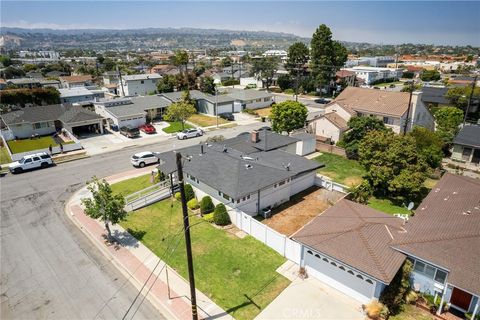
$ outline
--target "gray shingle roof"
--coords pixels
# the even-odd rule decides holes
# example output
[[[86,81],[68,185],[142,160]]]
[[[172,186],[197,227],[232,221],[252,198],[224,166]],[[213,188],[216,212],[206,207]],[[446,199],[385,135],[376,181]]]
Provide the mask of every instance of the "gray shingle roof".
[[[245,90],[229,90],[228,95],[236,100],[245,101],[259,99],[268,98],[272,97],[272,93],[270,93],[266,91],[262,91],[254,89],[249,89]]]
[[[403,231],[402,220],[393,216],[345,199],[342,199],[306,225],[292,236],[295,240],[367,274],[387,284],[392,280],[405,259],[405,255],[391,248],[390,245],[397,236]]]
[[[444,87],[423,87],[422,90],[422,96],[421,98],[423,102],[430,103],[448,104],[449,102],[447,98],[445,96],[448,91],[448,88]]]
[[[98,119],[102,119],[102,117],[95,113],[82,107],[76,106],[50,105],[46,106],[27,107],[20,110],[4,114],[0,116],[7,125],[26,123],[32,123],[50,121],[59,120],[66,124],[81,121],[93,120]]]
[[[453,142],[455,144],[457,144],[480,148],[480,125],[465,125],[460,131],[455,138]]]
[[[164,108],[170,105],[171,103],[169,100],[161,96],[155,95],[154,96],[136,97],[130,98],[131,103],[124,104],[116,106],[107,107],[105,108],[108,112],[117,117],[121,117],[137,115],[143,115],[148,110],[153,109]]]
[[[295,176],[302,173],[315,170],[323,165],[315,161],[308,160],[302,157],[279,150],[252,153],[248,155],[231,147],[227,147],[227,152],[223,152],[223,146],[219,144],[213,144],[208,146],[204,145],[204,151],[202,155],[200,145],[184,148],[177,151],[185,155],[191,156],[191,160],[184,163],[184,172],[193,176],[203,183],[230,196],[235,199],[254,193],[273,184]],[[160,170],[166,173],[176,172],[175,157],[175,152],[167,152],[159,155],[160,159],[164,161],[160,166]]]
[[[300,140],[296,138],[288,136],[282,135],[267,130],[263,130],[258,133],[259,137],[258,142],[254,143],[251,139],[251,135],[249,134],[240,135],[236,137],[222,141],[222,144],[242,152],[248,154],[260,151],[267,151],[280,148],[295,143]]]

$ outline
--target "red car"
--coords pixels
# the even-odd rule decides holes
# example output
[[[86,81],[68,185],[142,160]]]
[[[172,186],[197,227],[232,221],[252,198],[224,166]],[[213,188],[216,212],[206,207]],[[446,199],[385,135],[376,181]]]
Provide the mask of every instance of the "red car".
[[[145,124],[141,126],[140,125],[139,129],[144,132],[148,134],[152,134],[156,133],[156,130],[154,126],[150,124]]]

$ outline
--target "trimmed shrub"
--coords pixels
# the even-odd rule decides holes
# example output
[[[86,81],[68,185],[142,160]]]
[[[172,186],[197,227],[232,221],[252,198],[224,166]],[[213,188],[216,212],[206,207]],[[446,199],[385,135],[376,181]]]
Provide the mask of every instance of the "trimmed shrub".
[[[284,93],[287,94],[294,94],[295,93],[294,89],[289,89],[291,88],[284,90]]]
[[[185,192],[185,197],[187,202],[195,198],[195,194],[191,185],[187,184],[184,186]]]
[[[179,201],[181,200],[181,193],[180,192],[176,192],[174,195],[175,199]]]
[[[214,220],[215,224],[222,226],[227,225],[231,223],[230,218],[224,205],[225,204],[219,203],[215,208],[213,216],[214,216]]]
[[[392,315],[398,314],[401,310],[402,306],[405,302],[407,293],[410,291],[410,274],[413,268],[413,264],[410,260],[406,260],[403,265],[390,283],[383,291],[380,297],[380,302],[387,306]]]
[[[205,215],[211,213],[215,210],[215,207],[210,196],[207,196],[203,197],[200,203],[200,211],[202,215]]]
[[[192,210],[195,210],[199,208],[199,205],[197,199],[194,198],[194,199],[189,200],[187,203],[187,207]]]
[[[210,223],[213,223],[214,221],[214,213],[212,212],[213,213],[205,214],[203,217],[204,220]]]
[[[413,290],[412,290],[406,295],[405,300],[405,302],[409,304],[415,304],[419,298],[417,293]]]
[[[387,307],[378,301],[376,300],[372,300],[371,302],[364,306],[365,311],[367,315],[370,319],[386,319],[389,313]]]

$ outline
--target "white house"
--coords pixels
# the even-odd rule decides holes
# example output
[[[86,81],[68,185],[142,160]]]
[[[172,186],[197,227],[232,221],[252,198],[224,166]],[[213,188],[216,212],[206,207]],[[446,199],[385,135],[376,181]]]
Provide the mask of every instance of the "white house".
[[[363,79],[367,85],[372,84],[376,82],[392,80],[396,80],[400,79],[403,73],[403,68],[387,68],[373,67],[369,67],[357,66],[359,67],[346,68],[341,70],[351,71],[355,73],[357,78]]]
[[[72,88],[65,88],[59,89],[60,95],[60,99],[61,103],[68,104],[92,104],[95,100],[103,98],[105,93],[101,90],[90,90],[86,87],[76,87]]]
[[[161,78],[160,74],[153,73],[151,74],[146,74],[126,75],[121,77],[121,82],[119,82],[117,91],[119,95],[124,96],[130,96],[147,95],[156,92],[158,83]]]
[[[63,88],[73,88],[80,87],[91,86],[93,85],[93,81],[92,76],[88,75],[82,75],[78,76],[61,76],[59,77],[62,89]]]

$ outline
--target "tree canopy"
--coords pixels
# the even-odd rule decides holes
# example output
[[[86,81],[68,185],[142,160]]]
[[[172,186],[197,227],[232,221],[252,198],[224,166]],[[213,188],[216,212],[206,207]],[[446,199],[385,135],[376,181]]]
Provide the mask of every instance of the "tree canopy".
[[[290,132],[296,129],[304,127],[308,112],[307,108],[301,103],[294,101],[288,100],[273,106],[271,112],[272,129],[276,132]]]
[[[418,126],[415,126],[412,131],[407,134],[415,139],[417,151],[419,154],[427,163],[431,168],[438,168],[444,155],[442,150],[444,146],[444,142],[437,132],[434,132],[426,128]]]
[[[366,168],[366,174],[364,177],[371,187],[374,193],[380,196],[393,198],[398,201],[409,201],[418,197],[422,189],[423,184],[427,176],[428,166],[421,156],[418,154],[415,140],[412,136],[406,135],[396,135],[390,130],[380,131],[374,130],[368,132],[361,141],[358,148],[360,163]]]
[[[127,213],[124,209],[125,203],[124,196],[117,194],[118,195],[113,194],[111,187],[104,179],[100,180],[94,176],[87,184],[87,189],[92,193],[92,198],[86,198],[82,199],[82,203],[85,207],[85,211],[86,215],[94,219],[101,219],[105,224],[106,229],[108,233],[108,239],[111,240],[111,232],[109,227],[109,223],[115,224],[122,220],[126,217]]]
[[[197,112],[194,105],[191,101],[188,94],[188,96],[184,92],[184,96],[182,100],[172,104],[168,107],[166,112],[164,115],[164,119],[168,121],[181,121],[182,125],[182,129],[184,129],[184,125],[186,120],[191,116]]]
[[[437,131],[439,135],[443,140],[445,144],[450,144],[457,133],[458,133],[460,124],[462,123],[464,114],[463,111],[455,107],[442,107],[436,111],[434,115],[437,125]]]
[[[421,80],[424,81],[436,81],[440,80],[440,73],[436,70],[423,70],[423,72],[421,74]]]
[[[266,87],[268,91],[270,85],[275,74],[278,68],[278,64],[279,60],[278,57],[268,56],[269,57],[264,57],[253,61],[252,71],[266,81]]]
[[[358,146],[360,142],[363,138],[369,131],[376,130],[382,131],[387,129],[384,124],[381,120],[375,117],[353,117],[347,122],[350,130],[345,133],[342,138],[339,142],[338,145],[346,149],[346,153],[348,158],[353,159],[358,159]]]

